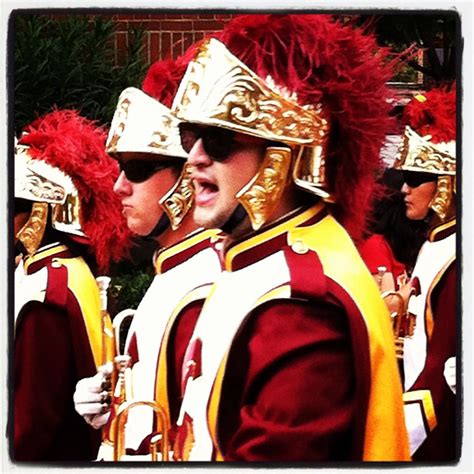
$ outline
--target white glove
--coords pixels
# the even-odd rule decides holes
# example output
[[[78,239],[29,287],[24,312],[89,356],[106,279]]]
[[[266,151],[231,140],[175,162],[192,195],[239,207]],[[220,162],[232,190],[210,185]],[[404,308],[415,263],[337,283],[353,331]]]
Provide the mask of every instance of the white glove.
[[[83,379],[78,382],[73,397],[76,411],[82,416],[89,425],[96,429],[103,427],[107,422],[110,415],[111,403],[110,394],[107,389],[110,384],[110,377],[112,373],[112,363],[100,366],[96,375],[92,377]]]
[[[448,385],[454,394],[456,394],[456,357],[451,357],[445,362],[443,374]]]

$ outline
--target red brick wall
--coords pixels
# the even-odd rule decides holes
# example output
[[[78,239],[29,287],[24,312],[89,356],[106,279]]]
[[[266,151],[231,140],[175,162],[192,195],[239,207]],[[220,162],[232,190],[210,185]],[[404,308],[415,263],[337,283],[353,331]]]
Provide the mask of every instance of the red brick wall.
[[[120,64],[121,53],[127,45],[129,32],[132,27],[141,25],[145,32],[144,59],[150,64],[155,61],[170,56],[175,58],[183,53],[191,44],[200,39],[206,34],[221,30],[226,22],[232,18],[232,14],[214,14],[119,14],[112,16],[118,27],[115,42],[117,60]]]

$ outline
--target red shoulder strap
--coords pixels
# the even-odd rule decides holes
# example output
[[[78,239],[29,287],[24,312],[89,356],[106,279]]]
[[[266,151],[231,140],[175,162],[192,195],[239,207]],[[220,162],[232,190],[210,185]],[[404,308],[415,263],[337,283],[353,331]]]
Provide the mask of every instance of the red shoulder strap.
[[[284,253],[289,267],[291,282],[292,296],[296,298],[303,298],[308,299],[322,297],[327,291],[327,281],[322,264],[316,252],[308,250],[303,253],[299,253],[289,246],[284,248]]]
[[[46,293],[45,298],[45,303],[48,304],[60,307],[66,307],[68,288],[68,271],[67,267],[53,260],[48,266],[48,276]]]

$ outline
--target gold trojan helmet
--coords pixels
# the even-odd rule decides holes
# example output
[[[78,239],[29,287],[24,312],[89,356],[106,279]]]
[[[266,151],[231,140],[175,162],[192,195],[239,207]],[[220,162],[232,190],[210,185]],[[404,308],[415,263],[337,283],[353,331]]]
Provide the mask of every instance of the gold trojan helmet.
[[[182,160],[184,165],[187,155],[181,146],[178,126],[179,122],[167,107],[137,88],[129,87],[121,93],[113,119],[106,145],[106,151],[112,156],[116,158],[123,153],[139,153],[143,159],[162,160]],[[170,189],[160,201],[173,230],[177,229],[191,207],[193,200],[193,189],[188,168],[185,164],[181,175],[174,186]]]
[[[437,188],[436,193],[430,205],[441,223],[445,222],[453,218],[455,213],[456,169],[456,104],[455,87],[450,91],[439,89],[434,89],[424,95],[420,94],[414,97],[405,110],[404,118],[407,123],[403,138],[403,142],[399,150],[394,167],[401,170],[432,174],[437,176]]]
[[[80,207],[79,194],[70,177],[59,169],[39,159],[33,159],[30,154],[29,147],[18,143],[15,137],[15,164],[14,197],[27,200],[33,202],[32,210],[28,220],[18,233],[16,237],[21,241],[28,254],[35,254],[41,242],[46,228],[49,209],[51,205],[51,225],[56,230],[83,237],[84,233],[80,221]]]
[[[113,191],[113,185],[118,175],[117,163],[105,151],[106,131],[94,122],[81,116],[76,110],[66,109],[54,109],[27,126],[15,147],[15,197],[34,202],[28,221],[16,236],[30,255],[35,253],[43,239],[46,226],[69,235],[68,239],[87,246],[87,250],[95,259],[100,271],[107,271],[111,261],[117,261],[122,258],[125,250],[129,244],[129,234],[122,211],[120,200]]]
[[[218,127],[279,143],[267,148],[261,167],[254,178],[240,190],[236,197],[249,216],[254,230],[259,229],[267,221],[280,197],[289,178],[289,172],[293,169],[292,178],[297,185],[327,200],[332,200],[327,188],[325,169],[325,152],[329,127],[320,103],[312,107],[298,105],[295,96],[284,89],[276,86],[270,76],[263,80],[236,57],[219,40],[211,39],[202,45],[193,61],[189,65],[176,94],[172,109],[180,120],[200,125]]]

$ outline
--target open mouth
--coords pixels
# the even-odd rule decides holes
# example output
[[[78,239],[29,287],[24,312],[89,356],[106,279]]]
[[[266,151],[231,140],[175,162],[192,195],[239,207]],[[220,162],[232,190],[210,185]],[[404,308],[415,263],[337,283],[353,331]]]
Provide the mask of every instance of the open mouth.
[[[197,206],[203,206],[210,205],[219,192],[219,189],[217,185],[209,180],[204,178],[197,178],[194,180],[195,196],[195,201]]]

